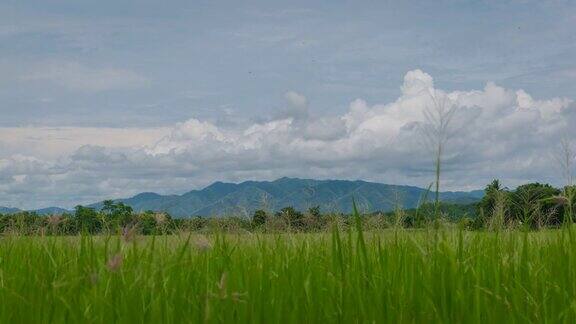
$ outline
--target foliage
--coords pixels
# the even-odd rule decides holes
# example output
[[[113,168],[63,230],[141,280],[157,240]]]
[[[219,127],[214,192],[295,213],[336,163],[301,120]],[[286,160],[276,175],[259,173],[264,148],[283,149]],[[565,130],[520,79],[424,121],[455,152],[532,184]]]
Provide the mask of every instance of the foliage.
[[[576,310],[571,303],[576,297],[573,280],[576,275],[576,249],[573,228],[536,232],[505,231],[499,234],[451,229],[406,231],[399,229],[363,234],[362,218],[357,214],[343,231],[337,226],[332,226],[332,233],[255,234],[251,235],[197,234],[145,237],[137,236],[130,241],[122,236],[82,236],[69,238],[5,235],[0,240],[0,323],[161,323],[182,322],[205,323],[561,323],[576,322]]]
[[[267,220],[268,216],[266,212],[265,211],[260,209],[255,211],[252,218],[252,225],[256,228],[257,228],[265,224]]]
[[[561,221],[561,216],[558,212],[557,204],[549,199],[558,195],[561,191],[547,184],[533,183],[518,186],[514,192],[510,193],[511,209],[511,214],[514,220],[520,221],[524,225],[528,226],[532,228],[541,227],[546,224],[559,224]]]
[[[111,200],[107,200],[103,202],[103,206],[101,211],[104,216],[104,222],[108,230],[113,229],[126,227],[134,222],[133,211],[131,207],[121,202],[116,203]]]
[[[97,233],[102,229],[102,222],[99,216],[96,211],[92,208],[85,207],[78,205],[75,209],[75,218],[77,225],[77,229],[81,231],[92,234]]]
[[[498,194],[504,191],[500,184],[500,180],[494,179],[491,183],[487,185],[484,191],[484,196],[478,204],[478,208],[482,209],[486,213],[491,213],[494,209],[498,198]]]
[[[298,231],[304,229],[304,215],[292,207],[283,207],[280,211],[276,213],[276,217],[283,219],[288,225],[290,229]]]
[[[313,206],[304,213],[290,206],[281,209],[272,215],[263,210],[256,210],[251,218],[237,217],[208,217],[172,218],[169,214],[150,211],[136,214],[131,207],[120,202],[105,201],[101,210],[77,205],[74,213],[47,217],[28,212],[0,216],[0,233],[14,232],[24,235],[75,235],[80,233],[95,234],[118,234],[130,229],[144,235],[157,235],[191,231],[192,232],[312,232],[329,231],[335,224],[340,228],[348,228],[351,224],[350,215],[338,213],[322,213],[319,206]],[[361,220],[365,229],[373,231],[392,227],[417,228],[424,228],[432,224],[438,227],[438,222],[450,223],[471,230],[489,230],[494,231],[521,226],[525,229],[538,229],[548,227],[556,227],[572,223],[574,211],[576,207],[576,186],[568,186],[560,190],[546,184],[534,183],[522,185],[514,190],[503,188],[498,180],[494,180],[485,188],[485,196],[476,204],[457,204],[442,202],[432,202],[424,198],[416,209],[404,209],[399,205],[391,212],[378,212],[361,215]]]
[[[308,214],[313,217],[315,217],[317,218],[321,216],[320,206],[313,206],[315,207],[310,207],[308,210]]]

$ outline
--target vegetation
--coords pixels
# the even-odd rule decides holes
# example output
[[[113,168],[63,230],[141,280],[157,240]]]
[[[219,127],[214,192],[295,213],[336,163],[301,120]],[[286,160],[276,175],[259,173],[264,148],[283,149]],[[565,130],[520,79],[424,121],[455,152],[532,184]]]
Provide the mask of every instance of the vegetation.
[[[563,224],[571,224],[573,220],[573,211],[576,201],[574,197],[576,186],[567,186],[560,190],[546,184],[534,183],[522,185],[512,191],[500,187],[499,181],[495,180],[485,188],[485,195],[477,206],[478,211],[477,228],[487,228],[520,227],[528,229],[537,229],[545,227],[557,227]]]
[[[450,138],[451,132],[451,122],[456,112],[458,107],[450,100],[446,94],[439,93],[435,90],[429,93],[431,101],[431,105],[427,106],[424,111],[425,123],[421,124],[421,131],[426,143],[426,147],[431,148],[434,159],[435,181],[434,180],[435,194],[434,202],[435,204],[434,217],[437,226],[437,221],[440,216],[440,185],[443,157],[445,153],[447,143]]]
[[[100,210],[77,205],[74,213],[47,217],[25,212],[0,216],[0,322],[127,322],[253,322],[258,323],[347,322],[391,322],[395,323],[434,322],[575,322],[576,314],[572,301],[576,296],[576,225],[573,225],[576,187],[569,186],[559,189],[540,183],[527,184],[510,191],[495,180],[486,187],[484,198],[476,204],[464,205],[437,203],[424,198],[418,208],[405,210],[399,206],[391,212],[347,215],[322,212],[317,205],[303,212],[289,206],[274,213],[258,209],[251,218],[172,218],[168,214],[151,212],[137,213],[121,202],[106,201]]]
[[[126,231],[147,235],[172,234],[180,232],[207,232],[211,231],[238,232],[310,232],[329,231],[334,224],[346,227],[351,225],[352,221],[350,215],[339,213],[323,213],[319,206],[314,206],[303,212],[291,207],[285,207],[274,213],[261,209],[254,212],[251,218],[243,217],[208,217],[172,218],[169,214],[149,211],[142,213],[134,213],[131,207],[121,202],[105,201],[100,210],[81,206],[77,206],[74,213],[44,217],[31,212],[19,212],[14,214],[0,215],[0,233],[18,233],[24,235],[40,234],[45,235],[111,234],[121,234]],[[436,227],[440,222],[459,224],[470,230],[500,230],[506,228],[520,228],[532,230],[543,228],[556,228],[574,221],[573,212],[576,206],[576,186],[567,186],[559,190],[547,184],[533,183],[522,185],[513,190],[502,188],[498,180],[495,180],[485,188],[485,196],[476,204],[455,204],[431,201],[424,197],[421,204],[416,208],[404,210],[399,204],[392,212],[374,212],[362,215],[361,220],[365,229],[372,230],[401,227],[408,228],[424,228],[433,223]]]
[[[121,235],[46,237],[5,234],[0,240],[0,323],[60,322],[133,323],[182,322],[214,323],[249,322],[255,323],[364,322],[414,323],[441,322],[447,323],[575,322],[576,314],[572,301],[576,298],[576,245],[574,228],[568,225],[559,230],[531,232],[522,231],[479,232],[441,226],[415,230],[395,229],[365,232],[360,216],[356,214],[352,225],[344,229],[334,222],[330,233],[307,234],[303,233],[238,235],[217,233],[140,236],[126,232]]]

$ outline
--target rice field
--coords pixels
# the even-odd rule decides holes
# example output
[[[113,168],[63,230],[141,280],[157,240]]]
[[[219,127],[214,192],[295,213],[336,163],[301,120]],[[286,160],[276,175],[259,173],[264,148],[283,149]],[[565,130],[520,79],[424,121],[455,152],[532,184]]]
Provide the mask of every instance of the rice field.
[[[0,323],[149,323],[172,322],[211,323],[423,323],[525,323],[529,322],[574,323],[576,319],[576,230],[569,228],[536,232],[507,231],[501,232],[475,232],[443,228],[418,230],[389,230],[378,232],[365,232],[354,230],[315,234],[187,234],[151,237],[98,236],[50,237],[8,235],[0,238]]]

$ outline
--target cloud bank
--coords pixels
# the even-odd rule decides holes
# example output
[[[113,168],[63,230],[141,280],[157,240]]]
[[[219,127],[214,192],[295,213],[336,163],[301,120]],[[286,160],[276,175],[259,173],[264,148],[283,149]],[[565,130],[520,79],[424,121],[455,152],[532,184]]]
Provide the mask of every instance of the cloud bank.
[[[141,191],[180,192],[205,185],[217,180],[240,181],[247,179],[272,179],[283,176],[360,179],[425,186],[433,180],[433,156],[420,130],[426,124],[425,111],[433,105],[431,93],[445,98],[457,108],[451,127],[445,155],[444,189],[474,189],[482,187],[493,178],[501,178],[509,187],[527,181],[550,181],[560,184],[559,171],[551,155],[562,138],[576,138],[576,106],[573,100],[565,98],[539,100],[522,90],[506,89],[490,82],[481,90],[447,92],[435,88],[432,76],[420,70],[412,70],[405,75],[400,95],[395,101],[385,104],[371,104],[361,99],[351,101],[348,111],[342,115],[317,117],[310,108],[306,97],[294,91],[286,93],[286,107],[265,120],[242,126],[224,126],[192,118],[163,131],[163,135],[146,142],[120,146],[115,143],[77,143],[78,148],[64,153],[58,158],[47,158],[53,155],[36,151],[31,155],[13,154],[0,159],[0,192],[3,198],[0,204],[29,208],[90,202],[109,197],[125,197]],[[0,147],[7,147],[10,140],[2,140]]]

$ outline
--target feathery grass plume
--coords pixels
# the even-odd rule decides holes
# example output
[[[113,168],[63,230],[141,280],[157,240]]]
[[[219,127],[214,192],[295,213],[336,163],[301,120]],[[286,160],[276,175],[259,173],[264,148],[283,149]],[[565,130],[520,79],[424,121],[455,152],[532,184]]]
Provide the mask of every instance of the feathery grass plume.
[[[51,215],[47,217],[47,222],[49,226],[55,227],[59,225],[63,220],[62,216],[58,215]]]
[[[394,228],[398,229],[404,227],[404,225],[406,218],[406,213],[403,208],[402,200],[400,194],[397,192],[395,192],[395,198],[393,214],[394,212]]]
[[[488,228],[493,231],[497,232],[504,229],[505,225],[507,208],[507,197],[506,192],[497,189],[494,193],[494,203],[493,207],[492,214],[488,222]]]
[[[553,202],[557,204],[559,206],[564,206],[568,205],[569,201],[567,197],[562,195],[558,195],[551,198]]]
[[[122,254],[118,253],[119,254],[116,254],[109,259],[106,264],[107,269],[112,272],[116,272],[122,267],[123,263],[123,258]]]
[[[228,281],[228,276],[227,272],[223,272],[220,277],[220,280],[216,284],[216,293],[210,293],[210,296],[216,299],[225,300],[229,299],[235,303],[241,302],[245,302],[244,297],[248,294],[239,292],[229,292]]]
[[[273,207],[270,201],[271,200],[271,196],[266,192],[265,192],[261,194],[260,207],[260,209],[267,213],[268,214],[272,214],[273,208]]]
[[[122,228],[122,237],[125,242],[132,242],[135,240],[138,233],[138,225],[136,224],[132,224],[126,226]]]
[[[215,297],[222,299],[226,299],[228,297],[227,280],[228,277],[226,272],[223,272],[221,276],[219,281],[216,283],[217,289],[217,294],[215,294]]]
[[[574,163],[576,159],[576,150],[571,142],[568,138],[565,137],[560,140],[559,147],[555,155],[555,157],[561,169],[563,178],[564,178],[566,186],[572,186],[574,183],[573,179],[573,175]]]
[[[212,243],[203,235],[196,237],[193,243],[194,243],[194,247],[199,251],[201,252],[205,252],[211,249],[212,247]]]
[[[364,232],[363,228],[362,219],[356,204],[355,199],[352,200],[353,206],[353,215],[355,222],[355,226],[357,237],[357,244],[361,254],[363,258],[362,257],[365,267],[368,263],[368,257],[367,253],[366,242],[364,238]]]
[[[443,158],[446,149],[446,145],[452,134],[451,122],[457,110],[458,106],[445,94],[432,89],[428,93],[432,103],[427,105],[424,111],[424,123],[420,123],[420,130],[428,147],[432,149],[434,159],[435,179],[434,185],[435,187],[435,205],[434,218],[438,219],[440,215],[440,184]]]
[[[576,200],[576,190],[574,187],[574,181],[573,177],[574,163],[576,159],[576,150],[570,140],[566,136],[560,140],[558,149],[554,157],[555,157],[562,172],[565,183],[561,196],[563,197],[563,201],[558,202],[563,206],[564,214],[564,223],[567,224],[574,222],[574,207]]]
[[[225,298],[227,294],[227,273],[225,272],[223,272],[221,276],[220,280],[217,284],[217,285],[221,298]]]
[[[54,235],[55,234],[59,234],[58,228],[61,223],[62,223],[64,219],[62,216],[58,215],[51,215],[47,217],[46,222],[50,230],[50,234]]]
[[[414,214],[414,218],[415,226],[419,227],[423,225],[424,224],[424,220],[422,216],[422,212],[421,211],[423,206],[427,203],[428,199],[428,195],[430,194],[433,183],[432,183],[428,185],[428,186],[421,196],[419,197],[417,205]]]
[[[159,225],[162,225],[166,223],[167,219],[167,217],[165,213],[159,212],[161,213],[156,213],[154,214],[154,218],[155,222]]]

